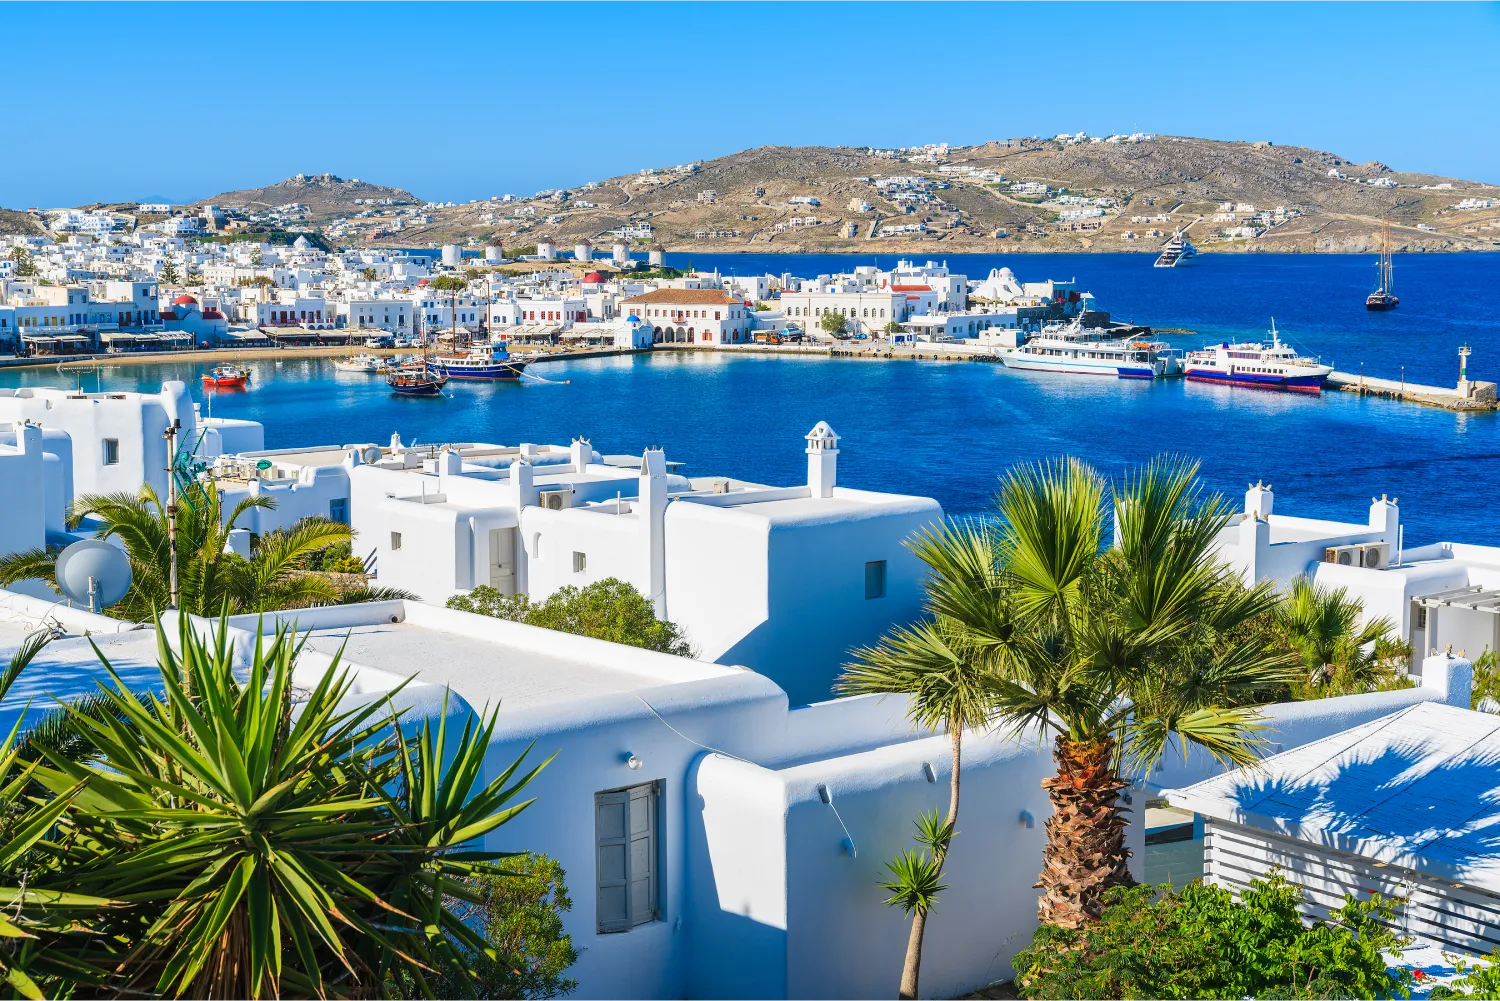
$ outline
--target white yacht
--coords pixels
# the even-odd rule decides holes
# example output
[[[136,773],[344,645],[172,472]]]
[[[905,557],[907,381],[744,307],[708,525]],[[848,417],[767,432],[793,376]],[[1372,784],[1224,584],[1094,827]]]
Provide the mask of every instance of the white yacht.
[[[1154,267],[1161,268],[1170,268],[1182,266],[1193,263],[1197,255],[1197,250],[1186,238],[1183,230],[1177,230],[1163,245],[1159,256],[1154,263]]]
[[[337,359],[332,363],[337,371],[364,374],[379,374],[385,370],[387,363],[382,357],[368,353],[364,353],[345,359]]]
[[[1067,326],[1050,325],[1020,346],[1000,354],[1000,360],[1007,368],[1060,373],[1111,376],[1119,378],[1153,379],[1180,374],[1178,353],[1163,342],[1111,338],[1105,331],[1083,329],[1080,317]]]
[[[1332,370],[1331,366],[1322,364],[1317,357],[1302,356],[1281,341],[1273,317],[1270,331],[1271,343],[1258,342],[1224,343],[1187,353],[1185,364],[1185,376],[1190,380],[1269,389],[1319,393]]]

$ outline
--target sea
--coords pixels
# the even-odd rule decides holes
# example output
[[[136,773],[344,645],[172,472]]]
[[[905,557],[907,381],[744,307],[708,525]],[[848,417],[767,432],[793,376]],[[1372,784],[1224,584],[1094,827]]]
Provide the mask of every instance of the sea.
[[[805,475],[804,434],[823,419],[841,436],[840,485],[933,496],[954,516],[990,512],[999,476],[1015,464],[1076,455],[1116,481],[1157,455],[1181,455],[1198,462],[1204,485],[1234,501],[1254,481],[1274,486],[1277,513],[1364,521],[1372,497],[1399,497],[1408,546],[1443,540],[1500,545],[1500,518],[1488,492],[1500,482],[1500,447],[1494,414],[1453,412],[1334,391],[1312,396],[1166,380],[1151,382],[1011,371],[993,364],[856,360],[722,352],[662,352],[547,363],[518,384],[452,384],[440,399],[396,398],[378,377],[339,373],[326,360],[256,360],[249,390],[205,392],[198,383],[204,363],[121,365],[61,374],[54,369],[0,370],[0,385],[79,385],[86,390],[155,390],[165,379],[186,379],[207,413],[263,421],[267,447],[387,441],[396,432],[408,443],[463,441],[563,443],[582,435],[605,455],[659,446],[690,475],[721,475],[770,484],[800,483]],[[1470,378],[1500,379],[1499,254],[1407,254],[1396,259],[1397,311],[1369,314],[1362,305],[1374,278],[1373,257],[1333,255],[1205,254],[1191,267],[1155,270],[1142,254],[939,256],[951,270],[977,278],[1006,265],[1022,280],[1075,279],[1116,319],[1179,331],[1167,337],[1180,346],[1263,336],[1273,317],[1285,340],[1345,371],[1447,386],[1457,381],[1460,345],[1471,345]],[[828,275],[861,264],[893,265],[895,255],[692,255],[669,256],[669,264],[736,274]]]

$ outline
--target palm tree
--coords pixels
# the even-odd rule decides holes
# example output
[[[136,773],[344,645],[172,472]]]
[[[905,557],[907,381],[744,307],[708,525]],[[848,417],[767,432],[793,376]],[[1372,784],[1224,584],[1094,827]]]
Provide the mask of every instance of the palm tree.
[[[1296,578],[1277,612],[1277,624],[1287,646],[1304,669],[1304,677],[1293,686],[1294,693],[1304,698],[1372,691],[1394,679],[1395,672],[1389,663],[1395,650],[1394,625],[1384,617],[1361,624],[1364,603],[1348,594],[1346,589],[1319,586],[1305,576]]]
[[[226,618],[207,639],[183,616],[175,649],[157,627],[162,694],[142,698],[116,679],[101,691],[110,711],[97,717],[75,710],[69,724],[88,752],[77,761],[43,748],[44,763],[31,765],[31,777],[54,798],[47,864],[33,874],[34,893],[72,893],[82,943],[43,938],[56,967],[70,961],[81,973],[56,975],[63,983],[87,983],[93,993],[182,997],[381,997],[390,979],[414,983],[427,996],[430,975],[473,994],[474,979],[460,957],[493,951],[454,911],[458,902],[475,898],[472,876],[502,872],[493,864],[503,853],[474,849],[486,836],[531,804],[517,797],[550,759],[520,775],[525,755],[488,777],[484,765],[496,721],[469,719],[459,732],[426,724],[407,733],[385,701],[350,706],[351,682],[337,658],[308,690],[293,690],[293,669],[301,644],[286,628],[256,641],[243,681],[236,674]]]
[[[996,566],[992,536],[981,524],[963,523],[921,532],[909,545],[930,570],[927,587],[929,619],[911,627],[897,627],[875,646],[854,652],[855,662],[847,667],[835,687],[844,694],[898,693],[908,696],[907,717],[916,728],[935,731],[946,729],[950,743],[951,763],[948,811],[944,822],[917,825],[931,854],[925,858],[908,853],[891,866],[894,881],[886,885],[912,918],[899,995],[902,999],[917,997],[922,947],[928,914],[937,890],[959,814],[962,740],[965,729],[982,726],[990,716],[992,680],[980,648],[969,642],[964,617],[969,609],[954,606],[949,599],[977,593],[987,594],[995,582]]]
[[[268,532],[255,543],[250,561],[228,550],[229,535],[246,512],[254,508],[275,509],[275,500],[264,496],[244,498],[223,518],[220,493],[213,485],[193,481],[180,492],[177,514],[179,609],[210,617],[227,608],[232,612],[269,610],[340,602],[343,591],[325,575],[305,571],[304,564],[313,553],[351,538],[349,527],[323,518],[305,518],[289,529]],[[133,567],[130,591],[110,612],[123,618],[146,621],[170,605],[170,565],[167,511],[159,496],[148,483],[133,495],[125,492],[80,497],[74,502],[68,528],[75,531],[84,518],[95,515],[103,524],[98,537],[119,539]],[[25,579],[39,579],[54,587],[57,551],[37,549],[0,558],[0,587]]]

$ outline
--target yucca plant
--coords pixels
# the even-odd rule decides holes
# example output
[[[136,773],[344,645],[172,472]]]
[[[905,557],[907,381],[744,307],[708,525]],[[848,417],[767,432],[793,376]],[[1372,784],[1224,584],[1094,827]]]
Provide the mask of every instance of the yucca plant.
[[[515,800],[544,763],[517,777],[521,759],[486,782],[482,769],[495,723],[470,720],[456,736],[442,725],[407,734],[386,701],[348,707],[351,684],[337,657],[307,691],[293,691],[293,666],[301,644],[285,626],[268,637],[258,634],[244,676],[236,677],[226,618],[206,641],[183,616],[175,649],[157,629],[162,694],[140,699],[108,667],[107,712],[70,711],[70,721],[89,751],[76,761],[38,744],[45,761],[32,776],[56,796],[70,798],[68,816],[89,856],[42,886],[65,882],[71,891],[124,904],[98,919],[102,939],[123,944],[104,987],[113,993],[193,997],[378,997],[392,976],[423,985],[428,971],[441,971],[447,984],[471,984],[448,939],[458,936],[471,951],[487,948],[447,910],[465,875],[494,871],[503,853],[480,849],[480,841],[532,802]]]

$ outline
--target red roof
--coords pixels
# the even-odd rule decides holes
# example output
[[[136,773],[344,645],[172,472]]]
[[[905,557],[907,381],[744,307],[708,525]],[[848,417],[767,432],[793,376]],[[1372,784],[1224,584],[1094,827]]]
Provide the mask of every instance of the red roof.
[[[907,292],[932,291],[929,285],[921,284],[923,285],[892,285],[891,290],[895,292]]]
[[[601,284],[605,282],[605,278],[598,271],[587,273],[582,280],[583,283],[594,284]]]
[[[182,294],[173,300],[173,305],[196,305],[197,301],[193,296],[186,294]]]

